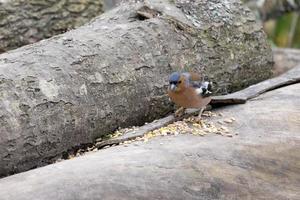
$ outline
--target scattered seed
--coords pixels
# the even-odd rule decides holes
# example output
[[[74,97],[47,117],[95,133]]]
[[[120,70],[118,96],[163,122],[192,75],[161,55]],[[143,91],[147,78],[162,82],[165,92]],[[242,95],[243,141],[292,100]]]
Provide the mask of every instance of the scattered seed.
[[[217,121],[217,123],[222,125],[225,124],[221,121]]]
[[[98,138],[97,137],[96,142],[100,142],[104,139],[101,138]]]
[[[238,133],[230,133],[229,129],[224,125],[225,123],[230,124],[237,120],[233,117],[224,120],[220,120],[215,123],[214,122],[210,122],[204,119],[200,119],[197,117],[191,117],[183,119],[182,121],[177,121],[164,127],[148,132],[144,136],[138,137],[134,139],[121,142],[117,145],[122,145],[127,148],[129,144],[133,143],[134,146],[138,146],[140,145],[132,142],[139,141],[148,142],[152,138],[159,136],[175,135],[176,136],[180,134],[191,134],[197,136],[204,136],[211,133],[220,135],[228,137],[233,137],[233,135],[238,135]],[[116,138],[121,136],[129,132],[134,131],[138,128],[136,127],[132,127],[130,128],[119,128],[112,134],[107,137],[110,138]],[[69,155],[67,159],[71,159],[76,156],[80,156],[88,152],[95,152],[99,150],[93,146],[88,148],[85,150],[79,150],[73,155]],[[202,115],[206,117],[221,116],[225,116],[221,113],[216,114],[211,112],[206,112]],[[104,140],[101,138],[96,138],[96,145]],[[112,146],[116,146],[117,144],[112,145],[107,145],[102,148],[104,149],[108,148]],[[161,142],[160,145],[164,145]]]
[[[233,123],[233,120],[229,119],[225,119],[224,122],[227,123]]]

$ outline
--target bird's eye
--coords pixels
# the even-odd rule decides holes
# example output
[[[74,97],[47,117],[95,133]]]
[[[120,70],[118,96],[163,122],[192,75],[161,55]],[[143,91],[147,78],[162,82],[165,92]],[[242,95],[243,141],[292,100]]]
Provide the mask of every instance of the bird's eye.
[[[178,82],[180,85],[182,81],[178,81]]]

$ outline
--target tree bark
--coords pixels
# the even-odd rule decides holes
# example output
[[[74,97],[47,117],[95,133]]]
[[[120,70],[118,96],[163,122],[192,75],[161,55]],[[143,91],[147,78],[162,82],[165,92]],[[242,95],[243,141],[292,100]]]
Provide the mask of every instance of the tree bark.
[[[165,115],[173,109],[166,94],[167,80],[170,73],[176,70],[183,71],[196,71],[211,79],[215,84],[216,95],[238,90],[270,77],[272,65],[272,53],[261,26],[254,20],[255,18],[249,10],[245,10],[238,0],[206,2],[183,2],[179,0],[173,2],[153,0],[141,3],[126,3],[102,15],[86,25],[61,35],[0,55],[0,161],[0,174],[5,175],[26,170],[49,163],[54,158],[74,147],[92,142],[97,138],[105,135],[120,127],[139,125]]]
[[[103,2],[104,10],[107,11],[115,7],[120,4],[120,2],[123,0],[103,0]]]
[[[4,2],[0,2],[0,53],[3,52],[36,42],[42,39],[48,38],[79,26],[87,22],[92,18],[102,13],[103,11],[103,0],[87,0],[83,1],[79,0],[60,0],[56,1],[46,0],[5,0]]]

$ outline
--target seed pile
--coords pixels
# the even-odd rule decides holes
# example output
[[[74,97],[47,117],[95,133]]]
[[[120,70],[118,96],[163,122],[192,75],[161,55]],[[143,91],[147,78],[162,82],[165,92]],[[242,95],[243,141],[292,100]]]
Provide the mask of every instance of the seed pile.
[[[175,122],[166,126],[153,131],[147,133],[142,137],[129,141],[126,142],[127,144],[137,140],[146,142],[150,139],[159,136],[175,135],[182,134],[189,134],[201,136],[204,136],[208,134],[218,134],[223,136],[232,137],[234,135],[225,124],[233,123],[236,120],[233,118],[227,119],[223,121],[218,121],[218,123],[217,124],[204,119],[200,120],[196,117],[190,117],[186,119],[183,119],[185,120]],[[204,116],[209,117],[217,116],[216,115],[210,112],[206,112]]]
[[[223,114],[221,113],[204,112],[202,116],[204,117],[200,120],[196,117],[190,117],[185,119],[181,121],[177,121],[168,125],[155,130],[151,131],[140,137],[119,143],[119,145],[127,146],[129,144],[136,141],[140,141],[147,142],[154,137],[172,135],[187,134],[191,134],[197,136],[204,136],[208,134],[217,134],[222,136],[231,137],[238,134],[233,134],[227,126],[235,122],[235,118],[231,117],[232,118],[221,119],[217,121],[212,119],[216,117],[220,117],[224,118]],[[81,156],[83,154],[90,152],[98,151],[97,147],[97,143],[101,142],[105,139],[99,138],[94,145],[85,149],[81,149],[71,154],[69,154],[68,159],[75,157]],[[107,137],[108,140],[113,139],[118,139],[118,137],[125,135],[127,133],[138,129],[138,127],[133,127],[129,128],[119,129],[112,134]],[[108,145],[103,148],[107,148],[118,144],[114,144],[112,145]]]

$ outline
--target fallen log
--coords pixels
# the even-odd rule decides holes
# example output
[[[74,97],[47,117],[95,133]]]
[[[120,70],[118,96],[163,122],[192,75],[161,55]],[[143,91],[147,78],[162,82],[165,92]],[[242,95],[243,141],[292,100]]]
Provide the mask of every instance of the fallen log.
[[[264,94],[246,104],[224,107],[216,111],[217,116],[209,120],[223,121],[230,117],[234,117],[237,121],[227,125],[233,133],[238,133],[231,138],[213,134],[202,136],[197,136],[190,134],[157,137],[150,140],[146,143],[142,141],[89,153],[83,156],[5,178],[0,179],[0,197],[5,200],[42,200],[62,199],[66,200],[81,199],[120,199],[125,200],[144,199],[185,200],[206,199],[259,199],[298,200],[300,196],[299,185],[300,173],[299,169],[300,151],[299,119],[300,97],[300,84],[294,84]]]
[[[102,15],[86,25],[61,35],[0,55],[0,176],[23,171],[47,164],[67,150],[83,144],[88,144],[120,127],[140,125],[166,115],[173,109],[166,95],[167,80],[170,73],[175,70],[198,71],[215,82],[216,94],[222,94],[239,90],[270,77],[272,65],[272,53],[261,26],[255,21],[255,17],[236,0],[224,2],[220,0],[206,3],[196,2],[166,1],[152,1],[140,3],[126,3]]]
[[[42,40],[58,34],[66,32],[66,31],[82,25],[103,12],[103,0],[74,0],[70,1],[62,0],[55,1],[39,0],[6,0],[4,1],[0,1],[0,53]]]

